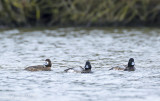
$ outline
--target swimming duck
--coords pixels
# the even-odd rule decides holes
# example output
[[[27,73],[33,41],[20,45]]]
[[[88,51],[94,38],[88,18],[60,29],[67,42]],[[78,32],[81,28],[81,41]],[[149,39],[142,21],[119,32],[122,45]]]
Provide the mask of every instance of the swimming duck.
[[[51,69],[52,63],[51,65],[51,60],[50,59],[46,59],[44,65],[30,66],[26,68],[25,69],[25,70],[30,71],[50,71]]]
[[[83,69],[83,67],[75,68],[69,68],[63,71],[70,73],[91,73],[92,72],[91,69],[92,67],[90,62],[88,61],[86,61],[86,63],[84,67]]]
[[[118,70],[131,71],[135,71],[135,66],[134,68],[135,63],[133,58],[130,58],[128,62],[128,65],[127,66],[123,66],[126,68],[122,68],[118,66],[119,67],[114,67],[108,70]]]

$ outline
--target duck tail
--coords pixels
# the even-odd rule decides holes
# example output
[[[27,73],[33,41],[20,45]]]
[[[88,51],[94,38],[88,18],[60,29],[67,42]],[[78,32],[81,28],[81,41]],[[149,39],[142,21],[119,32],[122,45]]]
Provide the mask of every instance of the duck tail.
[[[113,67],[108,70],[113,70],[115,68]]]

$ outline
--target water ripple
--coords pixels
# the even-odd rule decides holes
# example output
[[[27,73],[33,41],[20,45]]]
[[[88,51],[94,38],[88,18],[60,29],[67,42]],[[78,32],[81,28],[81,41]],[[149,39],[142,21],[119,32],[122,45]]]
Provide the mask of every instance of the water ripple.
[[[0,100],[3,101],[46,101],[55,99],[61,101],[72,101],[83,100],[88,101],[92,100],[99,101],[109,100],[113,101],[117,101],[121,100],[126,101],[133,101],[131,100],[140,101],[149,101],[153,99],[155,101],[159,101],[160,97],[159,92],[160,86],[160,69],[159,65],[160,55],[160,50],[159,46],[160,36],[159,34],[160,30],[157,28],[101,28],[97,29],[71,28],[60,28],[56,29],[42,29],[38,30],[30,29],[26,30],[22,29],[18,29],[2,31],[0,33],[0,53],[1,51],[0,60],[0,80],[1,84],[0,89]],[[85,60],[90,60],[93,67],[93,74],[88,74],[64,73],[63,70],[70,67],[84,66]],[[52,71],[38,72],[32,72],[24,71],[24,68],[31,65],[38,65],[43,63],[46,58],[50,58],[52,61]],[[127,64],[128,59],[132,57],[135,59],[136,67],[136,72],[112,71],[108,69],[114,66]]]

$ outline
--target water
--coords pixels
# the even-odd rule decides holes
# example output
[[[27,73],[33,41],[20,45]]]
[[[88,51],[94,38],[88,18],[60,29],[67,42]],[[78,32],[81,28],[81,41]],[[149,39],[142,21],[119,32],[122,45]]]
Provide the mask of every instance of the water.
[[[44,29],[23,29],[1,30],[0,35],[0,101],[47,101],[51,100],[64,101],[107,101],[105,100],[114,101],[121,101],[119,100],[128,101],[152,101],[150,100],[159,101],[160,99],[160,29],[156,28],[84,28],[60,28],[48,29],[42,28]],[[90,60],[93,68],[94,73],[90,74],[64,73],[63,74],[63,70],[71,67],[84,66],[86,60]],[[43,64],[43,62],[46,58],[50,58],[53,64],[52,71],[30,72],[23,70],[26,66]],[[135,59],[136,71],[132,72],[120,71],[108,71],[108,69],[114,66],[126,64],[131,57]]]

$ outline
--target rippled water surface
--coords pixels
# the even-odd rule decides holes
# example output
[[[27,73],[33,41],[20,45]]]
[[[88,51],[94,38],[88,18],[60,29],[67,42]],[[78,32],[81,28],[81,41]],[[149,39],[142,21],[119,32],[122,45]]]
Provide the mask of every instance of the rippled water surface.
[[[23,29],[1,30],[0,35],[0,101],[93,101],[121,101],[152,101],[160,101],[160,29],[156,28],[84,28],[60,28],[48,29],[42,28],[44,29]],[[67,73],[63,73],[63,70],[72,67],[84,66],[86,60],[90,60],[93,68],[92,71],[95,73],[89,74]],[[52,62],[52,71],[30,72],[24,70],[25,66],[36,65],[41,65],[46,58],[50,58]],[[136,66],[136,71],[132,72],[120,71],[109,71],[108,69],[114,66],[126,64],[131,57],[135,59]]]

